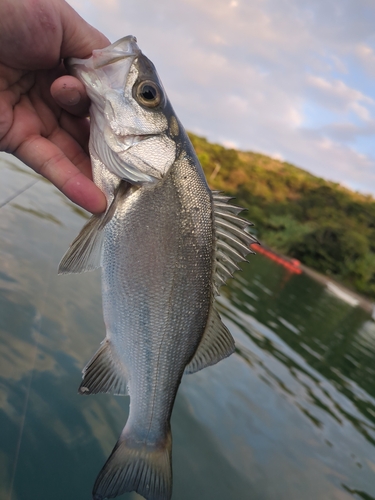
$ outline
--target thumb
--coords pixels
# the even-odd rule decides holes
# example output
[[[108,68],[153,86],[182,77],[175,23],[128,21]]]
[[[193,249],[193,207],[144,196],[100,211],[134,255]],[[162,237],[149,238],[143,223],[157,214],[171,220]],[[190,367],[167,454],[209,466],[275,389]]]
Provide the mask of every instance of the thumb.
[[[60,11],[61,21],[63,28],[63,38],[61,46],[61,58],[74,57],[83,58],[90,57],[93,50],[103,48],[110,45],[110,41],[100,32],[84,20],[67,2],[60,2]]]

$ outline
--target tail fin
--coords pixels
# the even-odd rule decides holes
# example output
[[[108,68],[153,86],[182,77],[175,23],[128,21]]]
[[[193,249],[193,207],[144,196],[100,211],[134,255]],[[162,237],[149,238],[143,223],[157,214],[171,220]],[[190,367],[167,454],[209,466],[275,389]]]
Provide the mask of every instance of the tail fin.
[[[135,491],[149,500],[170,500],[172,491],[171,446],[171,435],[170,431],[167,438],[162,445],[139,444],[127,443],[126,439],[120,437],[107,461],[97,477],[93,491],[93,500],[102,500],[106,498],[113,498],[126,492]]]

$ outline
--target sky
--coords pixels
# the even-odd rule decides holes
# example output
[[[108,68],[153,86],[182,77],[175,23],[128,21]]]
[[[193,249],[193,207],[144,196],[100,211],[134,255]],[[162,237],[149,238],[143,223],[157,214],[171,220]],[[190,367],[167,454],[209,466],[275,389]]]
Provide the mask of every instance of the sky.
[[[177,115],[186,129],[226,146],[263,153],[306,169],[315,175],[337,182],[354,190],[375,195],[375,0],[103,0],[69,0],[70,4],[91,24],[100,30],[113,42],[126,35],[136,35],[141,50],[154,62]]]

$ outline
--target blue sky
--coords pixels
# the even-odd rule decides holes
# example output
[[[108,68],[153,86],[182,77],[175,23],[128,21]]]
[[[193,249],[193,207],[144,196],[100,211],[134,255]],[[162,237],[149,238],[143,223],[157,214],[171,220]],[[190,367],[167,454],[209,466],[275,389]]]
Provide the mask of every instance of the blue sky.
[[[375,0],[369,0],[78,0],[69,0],[70,4],[89,22],[108,36],[112,42],[128,34],[135,35],[142,50],[155,64],[177,114],[186,128],[221,144],[259,152],[293,163],[319,176],[339,182],[352,189],[375,195]]]

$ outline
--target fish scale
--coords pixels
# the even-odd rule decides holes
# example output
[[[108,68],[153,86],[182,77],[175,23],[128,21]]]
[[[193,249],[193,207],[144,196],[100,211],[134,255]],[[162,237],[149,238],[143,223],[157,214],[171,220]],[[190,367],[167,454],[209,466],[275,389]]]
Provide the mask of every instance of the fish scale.
[[[215,308],[215,299],[219,288],[232,274],[250,251],[249,244],[257,240],[245,230],[249,223],[237,216],[241,209],[228,203],[230,198],[210,191],[197,157],[185,131],[175,115],[152,63],[140,51],[133,37],[125,37],[109,47],[93,53],[92,58],[86,60],[74,59],[69,62],[72,72],[83,82],[92,101],[90,147],[94,180],[107,196],[108,208],[103,215],[94,215],[81,231],[60,263],[59,273],[77,273],[101,267],[104,322],[106,326],[106,336],[99,349],[83,370],[83,379],[78,392],[85,395],[107,392],[117,395],[130,395],[129,417],[117,443],[97,478],[93,491],[94,500],[114,497],[128,491],[136,491],[148,500],[170,500],[172,494],[171,437],[170,420],[177,391],[184,373],[193,373],[218,362],[234,352],[234,341]]]

